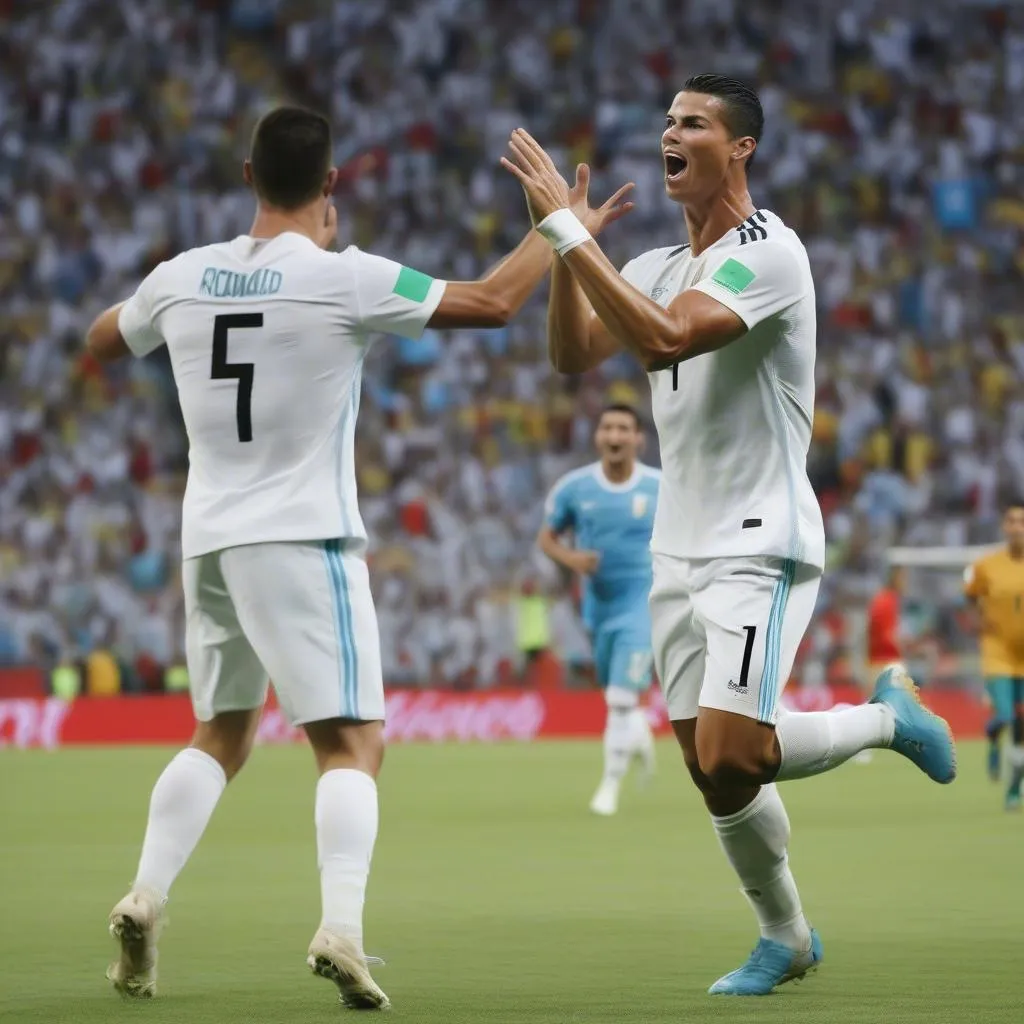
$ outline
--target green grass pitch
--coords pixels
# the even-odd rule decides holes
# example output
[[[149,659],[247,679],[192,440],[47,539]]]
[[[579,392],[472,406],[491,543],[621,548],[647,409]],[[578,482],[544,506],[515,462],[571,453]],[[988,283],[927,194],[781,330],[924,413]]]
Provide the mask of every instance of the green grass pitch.
[[[791,1024],[1021,1021],[1024,819],[1001,811],[1000,791],[983,777],[980,745],[961,748],[962,777],[951,788],[938,787],[890,753],[784,789],[794,829],[791,857],[807,912],[824,937],[826,963],[816,975],[762,1000],[706,997],[706,985],[744,959],[756,937],[753,922],[672,746],[661,743],[659,776],[645,792],[627,785],[618,818],[594,819],[585,812],[601,754],[595,742],[533,745],[396,747],[389,752],[382,784],[382,828],[367,909],[367,947],[390,961],[376,975],[395,1003],[391,1017],[418,1023],[776,1021]],[[132,878],[149,789],[170,752],[138,749],[0,753],[0,1017],[4,1022],[326,1023],[342,1014],[332,986],[307,974],[303,957],[319,915],[312,815],[314,776],[311,756],[300,748],[262,748],[229,790],[198,852],[176,886],[161,947],[160,993],[153,1002],[123,1002],[102,977],[114,946],[106,934],[106,915]]]

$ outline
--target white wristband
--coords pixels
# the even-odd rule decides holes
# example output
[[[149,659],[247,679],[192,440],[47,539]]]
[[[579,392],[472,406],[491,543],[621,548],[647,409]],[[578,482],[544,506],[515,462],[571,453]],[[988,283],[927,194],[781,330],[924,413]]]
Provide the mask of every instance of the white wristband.
[[[592,236],[582,223],[570,209],[564,208],[555,211],[543,219],[537,226],[537,230],[549,243],[559,256],[563,256],[582,243],[592,240]]]

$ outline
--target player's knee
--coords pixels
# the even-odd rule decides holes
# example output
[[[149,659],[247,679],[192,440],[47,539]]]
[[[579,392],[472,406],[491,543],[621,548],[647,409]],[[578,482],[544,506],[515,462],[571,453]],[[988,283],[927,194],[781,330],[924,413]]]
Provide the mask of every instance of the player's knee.
[[[383,722],[356,722],[339,719],[308,723],[304,727],[314,752],[320,773],[337,768],[354,768],[365,772],[376,778],[382,765],[385,747],[384,740]]]
[[[695,744],[700,771],[707,777],[715,790],[722,790],[763,785],[772,780],[778,772],[779,750],[774,729],[764,723],[735,714],[703,708],[695,732]]]
[[[225,774],[227,781],[231,781],[245,765],[253,746],[259,716],[257,712],[231,712],[220,714],[210,721],[198,723],[190,745],[204,752],[219,763]]]
[[[738,738],[719,736],[704,738],[698,735],[697,752],[697,764],[699,772],[707,781],[708,788],[718,791],[734,788],[760,785],[770,780],[775,772],[760,744],[744,743]]]
[[[191,745],[207,754],[218,762],[224,772],[226,780],[230,782],[239,772],[246,762],[251,751],[251,743],[240,743],[236,741],[227,740],[221,737],[208,737],[195,737]]]
[[[228,782],[244,768],[252,751],[252,740],[233,736],[195,736],[191,745],[209,755],[224,769],[224,776]]]
[[[714,787],[711,780],[704,773],[701,769],[699,760],[695,752],[691,756],[684,752],[684,762],[692,780],[697,789],[706,797],[713,793]]]

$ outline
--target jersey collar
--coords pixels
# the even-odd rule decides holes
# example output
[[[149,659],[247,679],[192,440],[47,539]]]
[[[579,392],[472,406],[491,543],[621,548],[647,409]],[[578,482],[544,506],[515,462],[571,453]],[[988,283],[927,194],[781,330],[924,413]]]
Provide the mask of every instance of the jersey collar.
[[[619,493],[631,490],[641,478],[642,472],[640,463],[636,462],[631,476],[624,481],[617,483],[609,480],[605,474],[601,462],[596,462],[593,468],[594,477],[602,488],[613,493]]]

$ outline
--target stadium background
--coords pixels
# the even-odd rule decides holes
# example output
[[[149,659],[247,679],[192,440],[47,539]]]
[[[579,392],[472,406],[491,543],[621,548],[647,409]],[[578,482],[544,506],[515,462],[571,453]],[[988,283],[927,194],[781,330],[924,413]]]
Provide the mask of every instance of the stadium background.
[[[329,111],[336,129],[342,237],[440,276],[472,277],[493,262],[527,227],[520,193],[496,163],[510,128],[523,122],[564,165],[593,160],[596,196],[636,179],[638,210],[604,238],[615,261],[679,238],[679,218],[663,201],[657,139],[674,85],[698,69],[756,79],[769,117],[751,189],[805,237],[817,276],[820,323],[817,415],[809,467],[827,520],[830,572],[790,696],[810,708],[857,696],[833,684],[857,674],[864,608],[896,543],[948,567],[913,575],[907,626],[926,641],[916,669],[963,735],[984,719],[959,594],[960,546],[997,538],[999,497],[1024,490],[1024,328],[1019,311],[1024,232],[1024,9],[1021,4],[943,0],[413,0],[0,0],[0,923],[0,1019],[26,1024],[207,1024],[335,1021],[338,1008],[302,965],[317,906],[312,761],[271,710],[260,727],[263,746],[230,789],[174,893],[170,925],[161,940],[161,996],[145,1007],[120,1003],[105,984],[107,910],[130,879],[150,788],[171,753],[167,747],[16,750],[122,739],[182,743],[191,725],[187,698],[161,692],[182,682],[177,526],[186,455],[166,363],[158,357],[102,371],[83,354],[83,334],[95,311],[126,296],[151,266],[180,249],[247,230],[252,207],[239,167],[254,120],[275,101],[296,98]],[[767,1000],[709,1001],[706,985],[749,951],[753,925],[698,798],[667,739],[651,786],[626,791],[615,819],[586,814],[600,759],[598,742],[392,744],[381,780],[382,824],[367,907],[367,949],[389,960],[380,977],[400,1017],[422,1024],[612,1024],[712,1019],[740,1024],[1020,1024],[1020,817],[1004,814],[978,742],[959,742],[961,773],[953,787],[932,786],[892,754],[785,788],[803,902],[826,943],[825,970]],[[417,347],[382,338],[363,392],[358,464],[390,680],[390,738],[481,739],[600,731],[602,700],[584,686],[586,654],[567,581],[536,560],[531,547],[545,490],[560,472],[589,459],[594,414],[609,397],[647,403],[647,384],[627,360],[577,380],[555,377],[544,361],[543,292],[507,332],[430,335]],[[524,679],[517,663],[517,614],[526,608],[551,626],[551,657]],[[97,699],[59,700],[81,682]]]
[[[474,278],[501,256],[527,228],[520,190],[497,164],[510,128],[524,123],[567,169],[581,159],[595,166],[594,196],[635,179],[637,212],[608,231],[604,244],[615,261],[680,239],[681,221],[663,196],[658,143],[664,111],[679,81],[699,69],[756,80],[768,115],[751,191],[802,235],[812,256],[820,313],[817,407],[809,471],[827,519],[829,575],[796,675],[810,688],[856,677],[864,603],[881,581],[890,545],[953,547],[996,539],[1000,498],[1024,491],[1024,330],[1019,301],[1024,223],[1024,11],[1017,5],[962,0],[716,3],[610,0],[337,0],[0,2],[0,667],[0,697],[46,692],[151,693],[183,685],[178,526],[187,452],[165,357],[102,370],[83,352],[84,327],[102,306],[125,297],[152,266],[182,249],[246,231],[254,206],[239,171],[254,120],[274,102],[292,98],[329,112],[335,127],[341,238],[443,277]],[[646,381],[627,357],[578,379],[557,377],[545,362],[544,289],[507,331],[428,334],[416,345],[386,338],[373,351],[364,387],[357,456],[387,678],[394,687],[465,688],[586,686],[588,649],[575,614],[573,584],[533,551],[544,494],[560,473],[590,459],[594,414],[610,399],[649,407]],[[970,689],[976,675],[955,571],[914,576],[906,612],[928,680]],[[535,644],[539,629],[551,653],[526,672],[519,649]],[[644,457],[658,461],[653,433]]]

